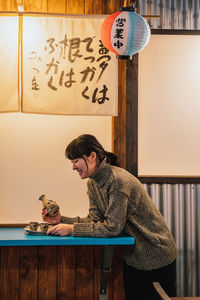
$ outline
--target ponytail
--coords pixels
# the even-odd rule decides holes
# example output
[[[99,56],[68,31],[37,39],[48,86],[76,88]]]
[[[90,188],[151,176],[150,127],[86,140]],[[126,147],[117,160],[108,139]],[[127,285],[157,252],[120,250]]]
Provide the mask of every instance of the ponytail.
[[[111,165],[119,166],[117,155],[111,152],[109,152],[105,151],[106,162],[110,164]]]

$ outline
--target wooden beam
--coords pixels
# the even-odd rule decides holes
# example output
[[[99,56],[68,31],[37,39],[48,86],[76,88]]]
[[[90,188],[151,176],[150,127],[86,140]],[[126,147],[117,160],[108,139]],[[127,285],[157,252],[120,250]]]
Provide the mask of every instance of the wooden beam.
[[[47,6],[48,12],[49,13],[65,13],[67,9],[66,6],[66,1],[64,0],[48,0]]]
[[[120,166],[124,168],[126,168],[126,108],[127,110],[126,103],[126,61],[124,60],[119,60],[118,63],[118,116],[114,117],[113,118],[113,126],[112,124],[113,130],[112,128],[113,134],[112,140],[113,148],[113,152],[117,154]]]
[[[103,6],[102,0],[85,0],[85,14],[102,14],[102,10]]]
[[[84,14],[85,12],[85,1],[83,0],[67,0],[67,9],[66,13],[71,14]]]
[[[27,12],[47,12],[47,0],[24,0],[24,11]]]
[[[133,175],[137,176],[138,168],[138,53],[132,57],[132,60],[127,61],[126,80],[126,107],[127,105],[126,114],[126,166],[127,170],[133,174]]]

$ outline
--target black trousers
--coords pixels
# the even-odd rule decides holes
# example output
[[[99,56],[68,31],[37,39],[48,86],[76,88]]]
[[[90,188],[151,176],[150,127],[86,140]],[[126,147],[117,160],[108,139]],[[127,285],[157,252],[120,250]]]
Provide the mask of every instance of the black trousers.
[[[159,298],[153,286],[153,282],[159,282],[167,294],[172,297],[176,297],[176,260],[173,263],[165,267],[149,271],[138,270],[133,268],[125,263],[123,263],[123,273],[125,293],[125,300],[155,300],[159,299]]]

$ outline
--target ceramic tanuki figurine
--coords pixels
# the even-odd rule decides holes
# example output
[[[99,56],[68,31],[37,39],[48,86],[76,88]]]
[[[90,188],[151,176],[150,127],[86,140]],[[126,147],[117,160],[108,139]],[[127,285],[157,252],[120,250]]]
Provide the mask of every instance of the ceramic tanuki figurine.
[[[48,213],[49,217],[53,217],[57,215],[59,211],[59,207],[55,201],[47,199],[45,195],[41,195],[39,198],[39,201],[40,199],[43,203],[43,207],[48,210]]]

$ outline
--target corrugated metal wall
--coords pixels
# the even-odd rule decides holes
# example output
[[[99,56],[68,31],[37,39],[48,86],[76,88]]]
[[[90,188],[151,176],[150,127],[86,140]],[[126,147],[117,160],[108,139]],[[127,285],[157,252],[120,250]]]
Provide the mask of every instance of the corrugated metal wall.
[[[144,186],[164,216],[175,238],[178,248],[177,271],[177,292],[178,296],[200,296],[200,184],[145,184]],[[200,29],[200,22],[199,18],[200,4],[200,0],[154,0],[150,1],[146,0],[140,0],[140,14],[145,15],[149,14],[154,15],[160,15],[160,19],[154,19],[148,20],[152,29]]]
[[[199,29],[200,27],[199,13],[200,5],[200,1],[198,0],[151,0],[153,1],[147,0],[140,0],[140,14],[145,15],[149,14],[154,15],[158,15],[161,17],[158,19],[151,19],[150,22],[151,27],[155,29]]]
[[[176,241],[178,250],[177,267],[177,292],[178,296],[200,296],[200,217],[200,184],[194,184],[144,184],[145,188],[163,215]]]

